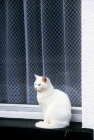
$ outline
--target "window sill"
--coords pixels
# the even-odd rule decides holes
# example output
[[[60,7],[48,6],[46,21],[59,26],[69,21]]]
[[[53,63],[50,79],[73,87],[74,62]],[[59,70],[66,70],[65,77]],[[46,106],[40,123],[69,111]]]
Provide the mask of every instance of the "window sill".
[[[21,138],[20,139],[26,138],[27,139],[38,140],[36,139],[41,140],[45,140],[47,138],[50,140],[54,139],[55,140],[59,140],[63,139],[70,140],[68,139],[76,140],[74,139],[79,140],[79,139],[82,140],[86,138],[88,140],[93,140],[93,130],[91,129],[86,129],[82,128],[82,123],[80,122],[71,122],[69,127],[68,127],[61,129],[43,129],[37,128],[35,127],[35,123],[39,121],[40,120],[23,119],[16,119],[4,118],[0,118],[0,135],[4,137],[3,138],[7,135],[7,138],[13,139],[13,137],[17,138],[17,139]],[[4,136],[3,134],[4,131]]]

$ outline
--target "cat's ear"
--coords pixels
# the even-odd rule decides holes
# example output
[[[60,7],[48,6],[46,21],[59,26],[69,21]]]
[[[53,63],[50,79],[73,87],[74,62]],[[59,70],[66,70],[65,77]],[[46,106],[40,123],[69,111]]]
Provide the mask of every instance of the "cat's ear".
[[[39,77],[39,76],[35,74],[34,75],[36,79]]]
[[[42,81],[46,83],[47,81],[47,80],[46,76],[43,76],[42,79]]]

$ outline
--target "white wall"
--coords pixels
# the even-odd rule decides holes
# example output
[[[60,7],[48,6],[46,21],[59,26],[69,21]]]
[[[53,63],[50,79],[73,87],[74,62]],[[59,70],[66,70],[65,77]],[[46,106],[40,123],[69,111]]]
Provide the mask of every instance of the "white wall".
[[[87,128],[91,128],[94,129],[94,0],[82,0],[82,119],[83,127]]]

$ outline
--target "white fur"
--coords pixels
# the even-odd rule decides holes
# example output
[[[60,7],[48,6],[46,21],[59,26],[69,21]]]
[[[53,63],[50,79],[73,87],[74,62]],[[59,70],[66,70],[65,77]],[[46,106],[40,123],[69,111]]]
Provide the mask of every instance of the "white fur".
[[[39,122],[35,124],[36,127],[52,129],[57,128],[63,128],[69,126],[69,125],[71,118],[71,106],[70,101],[67,95],[63,92],[57,89],[54,89],[49,79],[46,76],[47,81],[46,82],[42,80],[42,77],[40,76],[35,75],[36,79],[36,82],[35,80],[34,86],[37,91],[37,99],[39,103],[39,104],[43,110],[44,116],[44,121]]]

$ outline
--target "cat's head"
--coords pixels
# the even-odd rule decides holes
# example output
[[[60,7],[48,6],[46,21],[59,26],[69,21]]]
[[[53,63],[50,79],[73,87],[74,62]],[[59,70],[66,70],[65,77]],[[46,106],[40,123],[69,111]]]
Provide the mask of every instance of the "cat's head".
[[[35,90],[38,92],[40,92],[48,90],[51,85],[50,80],[45,76],[41,76],[35,75],[36,81],[35,79],[34,86]]]

